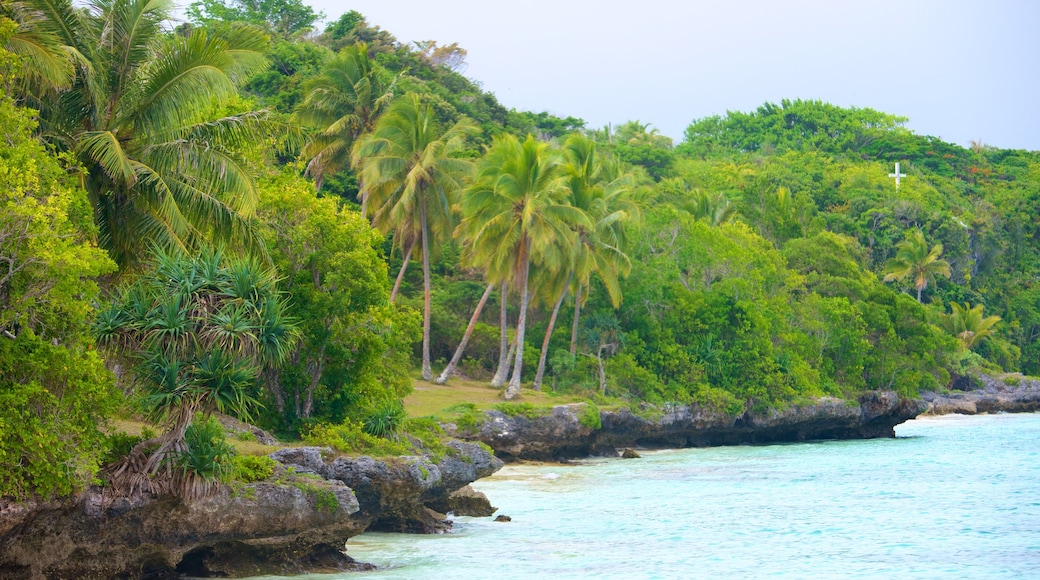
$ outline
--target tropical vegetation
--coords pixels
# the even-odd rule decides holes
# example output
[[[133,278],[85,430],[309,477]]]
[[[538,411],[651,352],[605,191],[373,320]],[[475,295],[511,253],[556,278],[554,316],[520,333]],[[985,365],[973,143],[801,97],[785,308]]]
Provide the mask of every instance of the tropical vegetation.
[[[368,452],[409,453],[411,443],[436,432],[428,419],[407,418],[402,402],[418,380],[449,384],[485,384],[513,410],[554,395],[595,402],[587,407],[695,404],[736,415],[826,396],[850,398],[878,388],[909,396],[961,386],[981,372],[1040,372],[1040,153],[973,144],[967,148],[907,130],[904,117],[798,99],[692,121],[678,145],[641,120],[592,129],[579,118],[508,109],[463,73],[467,52],[456,44],[403,43],[351,10],[322,27],[320,14],[296,0],[200,0],[187,8],[188,23],[176,25],[164,0],[19,0],[0,7],[0,244],[0,497],[61,497],[100,480],[114,490],[143,488],[190,497],[212,493],[223,479],[263,477],[269,466],[234,457],[214,417],[227,413],[285,437]],[[148,420],[155,432],[135,439],[112,434],[114,417]],[[886,176],[897,161],[908,175],[898,187]],[[471,424],[476,407],[463,403],[457,416]]]

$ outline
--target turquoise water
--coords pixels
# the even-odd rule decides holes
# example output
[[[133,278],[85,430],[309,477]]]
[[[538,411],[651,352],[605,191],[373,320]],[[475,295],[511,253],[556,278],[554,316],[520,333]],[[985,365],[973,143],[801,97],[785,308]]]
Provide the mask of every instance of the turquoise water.
[[[341,576],[370,579],[469,578],[765,578],[1040,578],[1040,414],[929,418],[898,426],[896,439],[732,447],[648,452],[639,460],[596,460],[565,466],[511,466],[473,485],[514,521],[496,524],[489,518],[456,518],[454,533],[434,537],[367,533],[347,542],[348,555],[381,566],[381,571]]]

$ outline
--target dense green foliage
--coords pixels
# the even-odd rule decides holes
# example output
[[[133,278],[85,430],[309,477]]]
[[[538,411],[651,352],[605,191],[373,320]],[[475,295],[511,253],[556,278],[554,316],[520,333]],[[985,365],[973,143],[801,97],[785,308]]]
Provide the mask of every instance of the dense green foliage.
[[[205,493],[236,470],[248,482],[273,475],[265,460],[234,459],[206,414],[215,410],[250,417],[281,434],[345,451],[389,454],[439,452],[440,428],[429,419],[407,419],[401,403],[417,371],[430,380],[433,366],[452,360],[438,381],[449,381],[456,371],[521,395],[522,380],[605,404],[693,402],[734,415],[826,396],[853,397],[867,389],[889,389],[905,395],[963,385],[977,369],[1040,373],[1040,153],[951,144],[906,130],[901,116],[798,99],[693,121],[678,145],[638,120],[594,130],[577,118],[508,110],[464,73],[466,49],[429,40],[406,45],[351,11],[309,36],[320,15],[298,0],[199,0],[188,9],[191,25],[171,27],[167,2],[142,0],[92,1],[81,11],[68,1],[29,0],[0,7],[0,101],[0,400],[0,496],[66,495],[90,481],[110,447],[126,454],[116,471],[180,478],[185,494]],[[111,363],[130,369],[119,382],[130,401],[168,423],[159,438],[107,439],[97,430],[119,401],[118,390],[92,343],[92,323]],[[477,427],[477,407],[454,408],[461,429]],[[541,410],[522,400],[497,407],[505,413],[538,414]],[[599,425],[598,407],[590,402],[578,413],[583,426]],[[897,186],[888,176],[896,161],[907,175]]]
[[[96,236],[86,193],[67,171],[68,158],[55,158],[33,135],[36,125],[32,111],[20,108],[7,96],[0,96],[0,241],[0,467],[0,496],[23,497],[65,495],[91,482],[106,451],[105,438],[99,430],[119,402],[110,375],[91,343],[89,324],[98,292],[97,277],[113,272],[115,266],[93,242]],[[17,79],[17,63],[0,47],[0,84],[10,87]],[[0,18],[0,45],[14,26]]]

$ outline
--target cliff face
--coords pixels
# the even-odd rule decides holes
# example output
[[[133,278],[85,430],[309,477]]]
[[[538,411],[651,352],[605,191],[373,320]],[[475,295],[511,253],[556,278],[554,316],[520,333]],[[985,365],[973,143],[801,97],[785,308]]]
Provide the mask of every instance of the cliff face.
[[[555,407],[550,415],[539,417],[509,416],[491,410],[478,432],[469,434],[492,447],[499,456],[507,459],[556,460],[596,455],[615,456],[617,448],[630,446],[681,447],[800,441],[815,439],[840,439],[894,437],[894,426],[916,416],[925,410],[926,404],[918,399],[901,399],[893,392],[870,392],[851,402],[829,398],[819,399],[810,404],[792,406],[782,410],[771,409],[761,413],[748,411],[738,416],[707,410],[697,406],[670,406],[638,416],[627,409],[600,412],[600,429],[583,425],[579,419],[580,404]]]
[[[341,552],[347,539],[372,527],[422,532],[445,530],[444,517],[426,507],[426,503],[444,505],[452,492],[499,469],[503,464],[475,443],[452,442],[452,453],[442,458],[416,457],[384,461],[366,457],[325,460],[319,448],[286,449],[272,455],[283,464],[271,481],[227,487],[214,497],[192,501],[146,495],[118,498],[106,497],[104,490],[97,487],[64,502],[33,503],[0,503],[0,579],[175,578],[182,574],[201,577],[226,577],[365,569]]]

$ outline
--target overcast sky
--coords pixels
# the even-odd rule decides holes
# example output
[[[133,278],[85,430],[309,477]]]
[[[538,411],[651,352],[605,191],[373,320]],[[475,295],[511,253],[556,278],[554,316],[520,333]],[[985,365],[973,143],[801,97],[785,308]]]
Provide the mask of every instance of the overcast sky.
[[[505,107],[581,117],[594,127],[638,118],[679,141],[686,126],[694,119],[731,110],[750,111],[765,102],[786,98],[819,99],[843,106],[868,107],[910,118],[909,129],[966,146],[973,139],[998,147],[1040,150],[1040,0],[782,0],[665,1],[661,0],[511,0],[305,0],[332,20],[351,8],[404,42],[431,39],[443,44],[457,43],[468,51],[466,76],[482,83]]]

